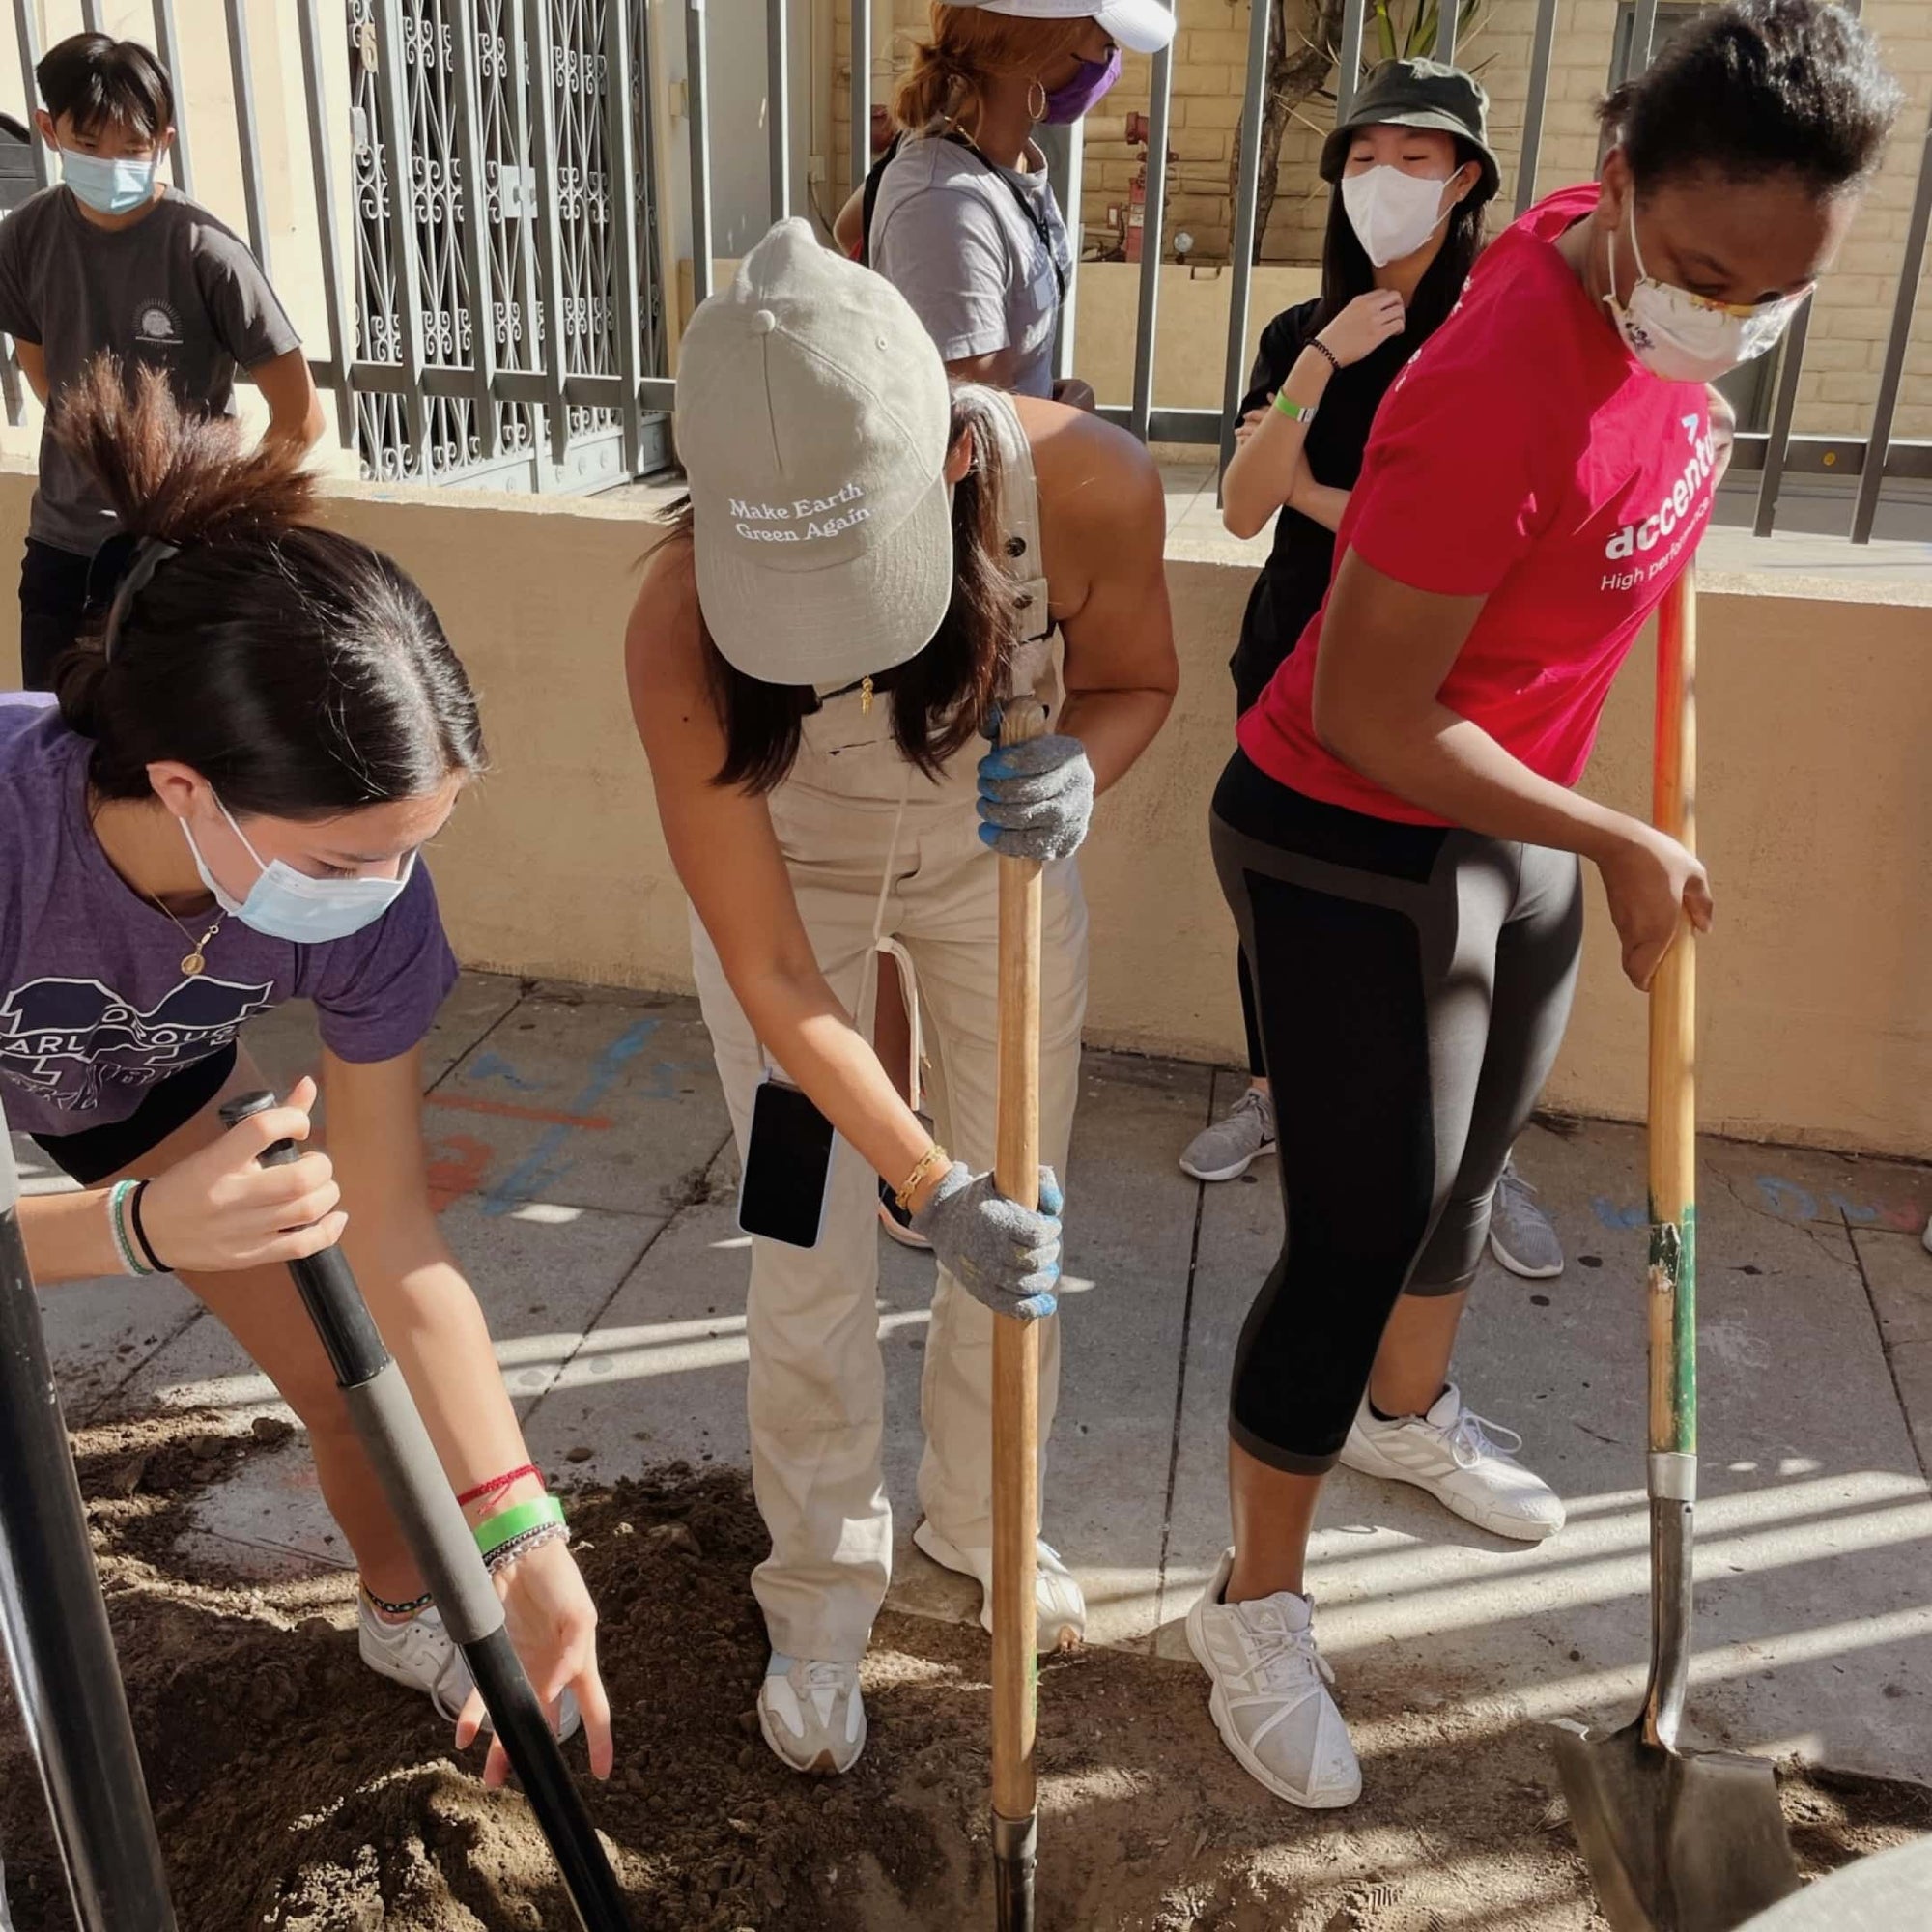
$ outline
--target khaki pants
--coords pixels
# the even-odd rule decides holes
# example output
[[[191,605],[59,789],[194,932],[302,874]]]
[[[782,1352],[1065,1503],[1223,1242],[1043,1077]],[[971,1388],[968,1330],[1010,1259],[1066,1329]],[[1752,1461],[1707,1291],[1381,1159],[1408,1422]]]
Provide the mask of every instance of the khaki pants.
[[[800,912],[833,993],[854,1012],[870,994],[875,930],[898,941],[913,961],[924,1023],[937,1138],[976,1172],[992,1167],[996,1141],[997,861],[978,838],[974,771],[983,747],[969,743],[935,784],[909,769],[892,742],[889,702],[863,718],[857,697],[842,696],[809,718],[799,766],[770,801]],[[877,1326],[877,1175],[841,1140],[837,1144],[824,1238],[811,1252],[755,1237],[748,1296],[749,1408],[755,1493],[774,1547],[753,1579],[777,1652],[843,1662],[860,1660],[890,1579],[894,1531],[881,1473],[884,1370]],[[990,1415],[992,1316],[940,1269],[925,1348],[921,1406],[926,1444],[918,1481],[919,1505],[956,1547],[991,1544]],[[1040,1159],[1063,1178],[1077,1090],[1086,974],[1086,910],[1072,860],[1048,867],[1043,896]],[[701,926],[693,919],[695,976],[742,1157],[764,1056]],[[1058,1319],[1042,1324],[1040,1438],[1045,1443],[1057,1403]],[[882,927],[874,926],[890,856]]]

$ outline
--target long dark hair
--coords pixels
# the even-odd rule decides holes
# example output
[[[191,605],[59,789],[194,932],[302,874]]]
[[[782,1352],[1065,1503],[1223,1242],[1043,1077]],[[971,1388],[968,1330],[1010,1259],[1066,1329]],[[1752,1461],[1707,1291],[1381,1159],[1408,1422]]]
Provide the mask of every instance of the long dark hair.
[[[937,634],[917,656],[874,679],[875,689],[890,696],[895,740],[902,755],[930,778],[973,737],[995,700],[1005,696],[1015,633],[1014,591],[1003,561],[1007,537],[1002,516],[1003,471],[998,432],[985,404],[967,390],[953,392],[950,445],[971,430],[976,447],[972,468],[955,488],[952,500],[953,585],[951,602]],[[798,755],[804,718],[819,706],[813,689],[754,680],[730,665],[705,632],[703,643],[714,698],[726,740],[725,755],[713,782],[766,793],[786,779]],[[678,534],[689,540],[694,516],[688,501],[668,513]]]
[[[1452,211],[1441,246],[1418,284],[1408,307],[1402,340],[1411,353],[1448,318],[1484,244],[1488,196],[1481,181]],[[1329,325],[1352,300],[1376,287],[1374,268],[1349,217],[1339,181],[1333,185],[1322,257],[1322,279],[1320,305],[1311,335]],[[1457,167],[1481,158],[1479,149],[1460,135],[1454,136]]]
[[[112,357],[98,358],[60,399],[55,431],[94,473],[134,547],[135,566],[152,561],[155,542],[176,547],[134,594],[119,598],[114,611],[58,662],[55,678],[64,722],[93,741],[89,778],[103,799],[146,799],[152,761],[178,760],[204,776],[233,813],[312,820],[433,792],[451,773],[474,774],[485,762],[475,698],[424,594],[396,563],[366,546],[312,525],[316,487],[297,447],[277,439],[244,454],[233,420],[183,413],[158,371],[142,369],[129,387]]]
[[[1844,8],[1812,0],[1730,0],[1700,14],[1671,39],[1645,72],[1613,92],[1599,110],[1606,137],[1624,148],[1640,193],[1674,178],[1706,174],[1724,181],[1751,180],[1780,171],[1795,174],[1821,198],[1857,190],[1876,169],[1904,95],[1883,66],[1873,36]]]

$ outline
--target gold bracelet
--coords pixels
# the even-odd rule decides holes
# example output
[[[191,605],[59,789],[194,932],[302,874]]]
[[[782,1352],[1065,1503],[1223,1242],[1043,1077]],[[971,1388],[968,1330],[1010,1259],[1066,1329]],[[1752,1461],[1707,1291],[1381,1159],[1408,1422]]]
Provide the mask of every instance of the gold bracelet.
[[[908,1214],[912,1212],[912,1197],[928,1175],[936,1169],[943,1172],[951,1166],[951,1157],[943,1147],[935,1141],[915,1166],[903,1184],[895,1192],[895,1198],[899,1208]]]

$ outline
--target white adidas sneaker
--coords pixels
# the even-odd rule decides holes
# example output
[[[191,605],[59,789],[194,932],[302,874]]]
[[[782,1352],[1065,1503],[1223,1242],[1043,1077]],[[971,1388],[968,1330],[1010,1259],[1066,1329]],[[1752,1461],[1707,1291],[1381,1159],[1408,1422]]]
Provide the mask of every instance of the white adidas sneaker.
[[[370,1669],[397,1684],[428,1695],[440,1715],[454,1724],[474,1687],[469,1664],[444,1627],[437,1609],[431,1605],[402,1624],[384,1621],[358,1591],[358,1640],[361,1659]],[[581,1714],[574,1694],[566,1690],[561,1700],[557,1735],[567,1741],[581,1728]],[[494,1728],[486,1711],[482,1729],[487,1733]]]
[[[1361,1771],[1345,1723],[1330,1692],[1334,1674],[1318,1651],[1312,1629],[1312,1600],[1287,1592],[1234,1605],[1222,1601],[1235,1557],[1230,1548],[1206,1593],[1191,1609],[1185,1625],[1190,1648],[1211,1680],[1210,1712],[1223,1742],[1244,1770],[1272,1794],[1303,1808],[1339,1808],[1354,1802],[1361,1790]]]
[[[1460,1516],[1493,1534],[1523,1541],[1542,1541],[1563,1528],[1564,1504],[1545,1481],[1515,1460],[1523,1438],[1464,1409],[1458,1388],[1452,1382],[1425,1415],[1381,1422],[1364,1401],[1340,1456],[1344,1465],[1363,1473],[1422,1488]]]
[[[1080,1586],[1056,1550],[1042,1540],[1037,1545],[1037,1650],[1043,1655],[1078,1643],[1084,1638],[1086,1608]],[[957,1547],[941,1535],[926,1519],[914,1531],[914,1545],[942,1567],[977,1580],[982,1591],[981,1626],[990,1634],[992,1627],[991,1597],[992,1548]]]
[[[757,1707],[761,1731],[772,1751],[792,1770],[814,1776],[837,1776],[850,1769],[864,1750],[867,1730],[857,1663],[794,1659],[773,1652],[758,1696]]]

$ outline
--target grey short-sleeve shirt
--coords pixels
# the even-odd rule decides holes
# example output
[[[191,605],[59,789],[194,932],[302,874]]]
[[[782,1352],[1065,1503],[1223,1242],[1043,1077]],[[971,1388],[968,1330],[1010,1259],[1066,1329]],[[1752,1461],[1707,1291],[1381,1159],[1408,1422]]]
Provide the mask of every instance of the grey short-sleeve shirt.
[[[1018,362],[1013,389],[1047,397],[1053,388],[1053,350],[1063,279],[1072,272],[1067,233],[1043,166],[1023,173],[997,167],[961,143],[931,135],[908,138],[881,176],[868,246],[871,265],[905,296],[949,363],[1013,349]]]
[[[143,365],[164,370],[176,399],[185,408],[210,414],[233,414],[235,376],[299,347],[299,339],[247,245],[206,211],[172,188],[132,227],[109,232],[87,222],[67,188],[58,185],[31,197],[0,223],[0,329],[41,348],[54,400],[95,355],[110,351],[128,371]],[[89,472],[50,435],[43,434],[30,537],[88,556],[116,529],[116,521]]]

